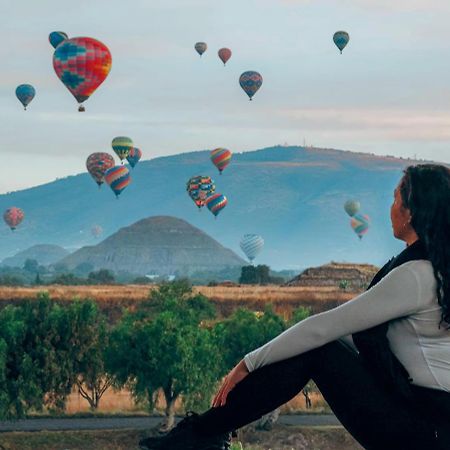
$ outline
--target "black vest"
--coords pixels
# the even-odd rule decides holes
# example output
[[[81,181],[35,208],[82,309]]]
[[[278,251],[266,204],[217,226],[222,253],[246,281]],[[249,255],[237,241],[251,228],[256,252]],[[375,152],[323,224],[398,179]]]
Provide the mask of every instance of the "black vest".
[[[373,328],[356,333],[352,335],[355,344],[359,351],[364,364],[376,375],[388,390],[394,391],[407,398],[412,399],[411,382],[413,381],[410,377],[407,371],[390,349],[387,333],[390,320]],[[418,260],[428,260],[427,252],[424,245],[420,241],[416,241],[405,249],[398,255],[390,260],[380,269],[371,282],[368,288],[369,289],[376,284],[393,269],[409,261]],[[391,301],[397,301],[394,297]]]

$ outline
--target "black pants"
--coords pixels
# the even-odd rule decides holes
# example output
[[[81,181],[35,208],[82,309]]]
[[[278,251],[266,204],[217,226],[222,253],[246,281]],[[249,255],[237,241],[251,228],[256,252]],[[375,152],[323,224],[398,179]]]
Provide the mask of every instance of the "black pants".
[[[356,440],[367,450],[416,450],[450,449],[450,393],[429,389],[414,387],[414,391],[417,397],[417,405],[413,406],[401,397],[383,388],[373,374],[362,364],[358,354],[338,340],[319,348],[286,360],[266,366],[251,373],[229,393],[226,405],[218,408],[212,408],[201,416],[201,428],[208,434],[218,434],[240,428],[282,405],[298,394],[310,379],[315,382],[325,399],[341,423]]]

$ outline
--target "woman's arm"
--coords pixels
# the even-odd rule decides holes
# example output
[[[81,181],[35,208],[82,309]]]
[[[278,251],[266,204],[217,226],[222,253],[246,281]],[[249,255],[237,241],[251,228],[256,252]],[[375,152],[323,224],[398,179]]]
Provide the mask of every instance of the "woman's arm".
[[[248,370],[252,371],[263,366],[298,355],[350,334],[371,328],[387,321],[405,316],[417,311],[421,293],[419,280],[411,265],[418,261],[410,261],[394,269],[377,284],[370,289],[344,304],[331,310],[310,317],[296,324],[266,344],[246,355],[244,359]]]

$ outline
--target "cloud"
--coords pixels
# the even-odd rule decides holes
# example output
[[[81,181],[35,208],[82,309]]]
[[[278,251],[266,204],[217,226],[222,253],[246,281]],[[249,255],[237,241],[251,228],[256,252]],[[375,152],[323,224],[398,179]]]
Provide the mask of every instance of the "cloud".
[[[450,8],[449,2],[445,0],[343,0],[339,1],[333,0],[315,0],[314,4],[325,7],[334,7],[339,6],[341,10],[363,9],[376,10],[381,12],[390,11],[400,12],[423,11],[448,11]],[[312,4],[312,0],[278,0],[279,4],[290,6],[295,6],[299,5]]]
[[[298,109],[281,109],[274,114],[284,121],[288,127],[294,124],[310,129],[331,130],[335,132],[341,132],[357,134],[370,133],[373,137],[376,133],[382,139],[403,140],[444,141],[450,140],[450,111],[417,110],[401,109],[380,109],[346,108],[334,109],[330,108]]]

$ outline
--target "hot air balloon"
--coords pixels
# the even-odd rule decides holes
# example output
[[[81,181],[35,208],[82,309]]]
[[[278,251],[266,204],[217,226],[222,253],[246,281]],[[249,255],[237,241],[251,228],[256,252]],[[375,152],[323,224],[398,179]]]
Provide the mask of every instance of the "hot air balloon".
[[[240,247],[251,263],[252,263],[255,258],[262,250],[264,246],[264,240],[261,236],[254,234],[245,234],[242,238],[240,242]]]
[[[201,57],[203,53],[207,50],[207,44],[204,42],[197,42],[194,47],[197,52],[200,56]]]
[[[134,168],[141,158],[142,157],[142,153],[141,150],[135,147],[133,147],[126,158],[132,168]]]
[[[186,189],[188,194],[198,207],[199,209],[204,206],[206,198],[211,195],[215,192],[215,188],[214,181],[208,176],[196,176],[190,178],[187,183]]]
[[[213,213],[215,217],[224,209],[228,202],[226,197],[220,193],[216,193],[206,198],[205,203],[205,204],[209,210]]]
[[[226,65],[227,61],[231,58],[232,54],[232,51],[228,48],[222,48],[218,51],[218,55],[221,60],[224,64],[224,66]]]
[[[349,34],[345,31],[338,31],[334,34],[333,39],[333,41],[340,51],[341,55],[343,50],[349,42],[350,38]]]
[[[210,158],[212,162],[218,169],[220,174],[222,174],[222,172],[227,166],[230,163],[232,155],[231,151],[225,148],[218,148],[216,149],[211,151],[210,156]]]
[[[57,75],[79,103],[79,111],[81,112],[85,110],[82,103],[88,99],[106,78],[110,71],[112,62],[111,54],[108,48],[101,42],[95,39],[87,37],[78,37],[63,41],[55,50],[53,57],[53,66]]]
[[[16,97],[17,97],[24,107],[24,110],[26,110],[28,105],[33,99],[35,95],[35,89],[32,85],[28,84],[22,84],[18,86],[17,87],[15,93],[16,93]]]
[[[54,31],[49,34],[49,41],[52,46],[56,49],[57,46],[64,41],[68,39],[68,35],[65,33],[61,31]]]
[[[262,84],[263,80],[262,76],[256,71],[245,71],[240,77],[239,82],[241,87],[249,97],[250,101],[257,91],[258,91]]]
[[[122,136],[118,136],[120,137],[115,137],[112,141],[112,147],[114,151],[123,163],[123,160],[128,156],[130,152],[134,147],[134,145],[132,139],[128,137]]]
[[[354,200],[347,200],[344,205],[344,209],[348,215],[352,217],[353,216],[360,210],[360,204],[358,201]]]
[[[363,235],[366,234],[369,228],[370,220],[369,216],[362,214],[356,213],[351,219],[351,226],[355,233],[358,235],[359,239],[362,239]]]
[[[104,180],[104,176],[106,171],[111,168],[115,166],[115,162],[113,157],[107,153],[98,152],[92,154],[87,158],[86,163],[86,167],[88,171],[92,177],[100,187]]]
[[[116,166],[107,170],[105,174],[105,180],[110,187],[118,198],[121,193],[131,182],[131,177],[128,168],[122,165],[120,166]]]
[[[11,207],[5,211],[3,216],[4,220],[13,232],[20,223],[21,223],[24,218],[24,214],[22,210],[19,208],[15,207]]]
[[[103,228],[99,225],[93,225],[91,229],[91,234],[96,238],[100,237],[103,233]]]

